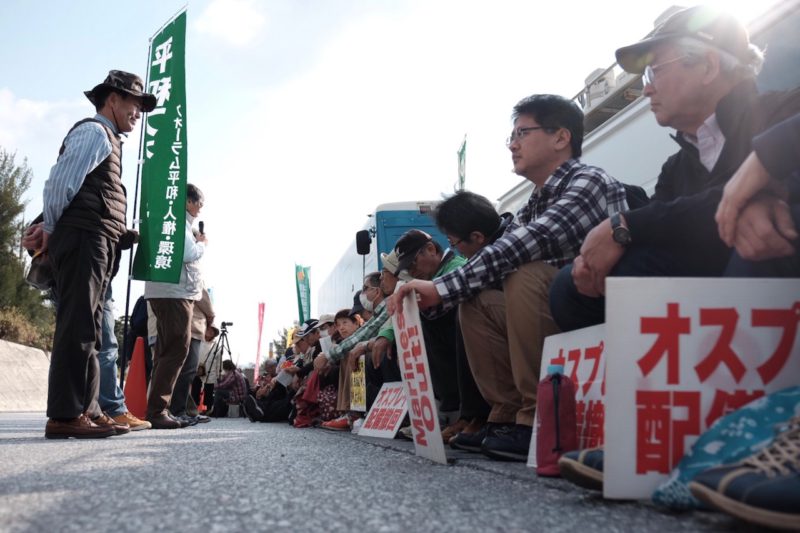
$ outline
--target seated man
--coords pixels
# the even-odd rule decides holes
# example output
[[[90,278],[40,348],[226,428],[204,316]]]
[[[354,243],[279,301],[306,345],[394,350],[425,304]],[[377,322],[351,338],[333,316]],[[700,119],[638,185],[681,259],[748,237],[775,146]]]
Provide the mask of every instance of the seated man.
[[[513,373],[510,361],[502,283],[498,282],[491,287],[487,287],[475,297],[460,304],[458,310],[467,359],[459,371],[470,372],[479,391],[492,408],[481,420],[474,420],[449,442],[452,448],[481,453],[481,445],[490,427],[513,424],[517,413],[522,405],[522,396],[514,385]],[[447,237],[452,246],[468,259],[501,236],[512,221],[514,216],[507,212],[500,217],[490,201],[484,197],[468,191],[460,191],[437,205],[432,215],[438,227]]]
[[[214,392],[214,402],[212,410],[212,416],[219,417],[224,417],[228,415],[228,405],[237,405],[244,401],[248,393],[245,377],[231,360],[227,359],[222,362],[223,376],[221,380],[217,382]]]
[[[575,103],[556,95],[533,95],[518,102],[513,111],[514,128],[507,142],[515,172],[531,181],[535,186],[530,198],[497,240],[479,251],[463,266],[432,281],[415,280],[401,287],[391,300],[394,309],[411,290],[416,291],[421,309],[436,308],[435,313],[473,298],[502,281],[504,290],[501,299],[493,301],[505,314],[513,386],[522,398],[522,404],[516,412],[505,413],[505,423],[490,430],[482,445],[482,451],[491,457],[523,461],[527,459],[536,404],[536,395],[544,338],[559,331],[550,314],[547,298],[550,284],[558,268],[570,262],[578,253],[581,242],[588,231],[609,215],[626,209],[625,187],[602,170],[580,163],[583,135],[583,114]],[[475,329],[474,335],[489,336],[492,331],[488,320],[463,325]]]
[[[722,199],[715,215],[721,240],[735,248],[737,255],[728,267],[726,276],[749,277],[800,277],[800,261],[797,229],[800,225],[800,160],[797,149],[800,144],[800,113],[778,124],[753,139],[753,151],[725,186]],[[775,197],[789,202],[774,201]]]
[[[258,389],[255,396],[249,394],[245,399],[243,406],[244,412],[251,422],[286,422],[289,418],[292,408],[292,401],[300,385],[300,381],[297,375],[297,368],[295,367],[280,371],[277,376],[270,379]]]
[[[749,41],[744,27],[734,17],[703,7],[695,7],[675,13],[650,37],[616,51],[618,63],[628,72],[643,74],[644,95],[650,99],[653,113],[660,126],[675,128],[680,149],[663,164],[651,203],[605,220],[589,233],[573,266],[561,270],[552,290],[551,307],[554,318],[562,330],[571,330],[602,323],[605,319],[605,280],[607,276],[656,276],[701,277],[722,275],[730,258],[730,249],[719,237],[714,217],[725,184],[751,151],[752,135],[800,111],[800,90],[759,95],[754,80],[763,62],[762,52]]]
[[[643,74],[644,95],[650,99],[652,112],[660,126],[675,128],[680,149],[664,163],[651,204],[606,219],[589,233],[573,266],[562,269],[552,287],[550,301],[554,318],[562,329],[571,330],[601,323],[605,321],[605,281],[607,276],[652,276],[699,277],[722,276],[731,255],[730,249],[720,237],[714,217],[725,184],[750,153],[753,134],[800,111],[800,90],[759,95],[755,80],[763,62],[763,54],[748,38],[746,29],[732,16],[701,6],[679,11],[673,15],[648,38],[615,51],[618,62],[627,72]],[[584,487],[602,489],[603,450],[585,450],[567,454],[558,461],[563,476]],[[773,226],[759,238],[767,240],[785,240]],[[767,209],[778,209],[779,199],[764,198]]]
[[[796,115],[753,138],[754,150],[725,186],[723,196],[716,214],[720,236],[727,244],[736,248],[736,254],[725,275],[740,277],[800,277],[800,258],[797,228],[800,224],[800,157],[796,148],[800,145],[800,115]],[[770,445],[740,462],[716,467],[697,475],[689,485],[693,495],[709,506],[762,526],[771,527],[788,527],[793,524],[800,524],[800,493],[797,489],[800,454],[786,451],[800,449],[800,416],[795,416],[787,422],[785,430],[777,434]],[[775,194],[788,200],[788,204],[772,201]]]
[[[431,378],[435,395],[440,402],[440,411],[459,411],[459,417],[441,431],[445,445],[462,430],[476,431],[483,425],[489,412],[489,406],[480,393],[470,372],[460,328],[458,323],[457,308],[455,307],[433,318],[423,316],[421,322],[428,355]],[[464,265],[467,260],[462,256],[456,255],[452,249],[445,251],[429,234],[413,228],[400,237],[395,246],[398,259],[398,272],[407,270],[413,278],[425,280],[435,279]]]

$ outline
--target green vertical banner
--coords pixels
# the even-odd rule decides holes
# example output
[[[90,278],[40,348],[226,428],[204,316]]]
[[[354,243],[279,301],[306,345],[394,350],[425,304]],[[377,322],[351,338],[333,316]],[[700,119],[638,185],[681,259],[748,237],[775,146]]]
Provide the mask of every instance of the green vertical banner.
[[[458,155],[458,190],[464,190],[465,186],[466,164],[466,134],[462,143],[457,153]]]
[[[301,324],[310,318],[310,294],[309,275],[310,267],[304,267],[300,265],[295,265],[295,273],[299,319]]]
[[[185,58],[186,10],[184,10],[173,18],[151,38],[148,62],[147,87],[157,98],[157,107],[147,115],[143,135],[143,143],[140,148],[141,172],[140,238],[133,264],[133,278],[139,280],[178,283],[183,261],[186,216],[187,152]]]

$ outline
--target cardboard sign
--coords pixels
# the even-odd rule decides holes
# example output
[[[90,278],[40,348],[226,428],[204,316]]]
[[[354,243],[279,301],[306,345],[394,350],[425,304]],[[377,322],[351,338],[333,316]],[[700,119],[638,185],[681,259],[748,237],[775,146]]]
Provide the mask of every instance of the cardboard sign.
[[[607,359],[604,478],[604,496],[608,498],[637,499],[649,498],[657,485],[667,479],[669,473],[696,440],[716,419],[761,396],[800,383],[800,343],[797,339],[800,320],[800,284],[797,279],[609,278],[607,282]]]
[[[405,386],[403,382],[384,383],[367,415],[363,425],[358,432],[359,436],[386,438],[394,438],[402,423],[408,409],[408,403],[406,397]]]
[[[416,293],[413,291],[403,299],[403,311],[395,313],[392,317],[396,340],[398,360],[408,399],[408,409],[414,440],[416,454],[442,464],[447,464],[429,370],[429,366],[416,298]]]
[[[603,324],[552,336],[545,338],[541,367],[540,381],[547,376],[548,365],[561,365],[564,369],[564,375],[572,380],[576,388],[576,406],[577,430],[579,449],[591,448],[603,445],[603,439],[605,411],[604,395],[606,362],[605,357],[605,325]],[[537,414],[533,429],[527,465],[536,468],[536,437],[539,418]]]
[[[351,411],[366,412],[366,394],[365,371],[365,356],[361,354],[350,377],[351,381],[350,406]]]

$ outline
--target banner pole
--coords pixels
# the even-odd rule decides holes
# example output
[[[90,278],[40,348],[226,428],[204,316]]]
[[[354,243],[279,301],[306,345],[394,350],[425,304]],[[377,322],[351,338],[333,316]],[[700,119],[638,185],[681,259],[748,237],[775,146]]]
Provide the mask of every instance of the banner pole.
[[[127,354],[129,319],[130,299],[131,293],[134,250],[134,246],[131,246],[129,253],[127,284],[126,293],[125,310],[123,322],[123,356],[125,359],[121,366],[120,377],[120,388],[124,390],[124,385],[127,363]],[[144,153],[144,134],[146,127],[147,116],[145,116],[141,123],[140,130],[139,153],[138,152],[136,179],[134,190],[134,196],[132,226],[135,230],[139,225],[139,219],[137,218],[138,210],[139,187]],[[145,80],[145,89],[148,87],[150,75],[150,61],[153,40],[152,36],[149,40]]]

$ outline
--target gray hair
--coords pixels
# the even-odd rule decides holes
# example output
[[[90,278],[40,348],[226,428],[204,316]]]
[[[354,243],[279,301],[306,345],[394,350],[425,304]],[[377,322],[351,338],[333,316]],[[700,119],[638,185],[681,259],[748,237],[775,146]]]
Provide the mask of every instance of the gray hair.
[[[691,59],[700,59],[709,51],[713,51],[719,55],[720,59],[720,68],[723,73],[737,80],[755,78],[760,72],[764,62],[764,52],[755,44],[749,42],[748,49],[748,59],[745,64],[738,58],[732,54],[724,50],[689,37],[685,37],[676,41],[676,46],[679,51]]]

